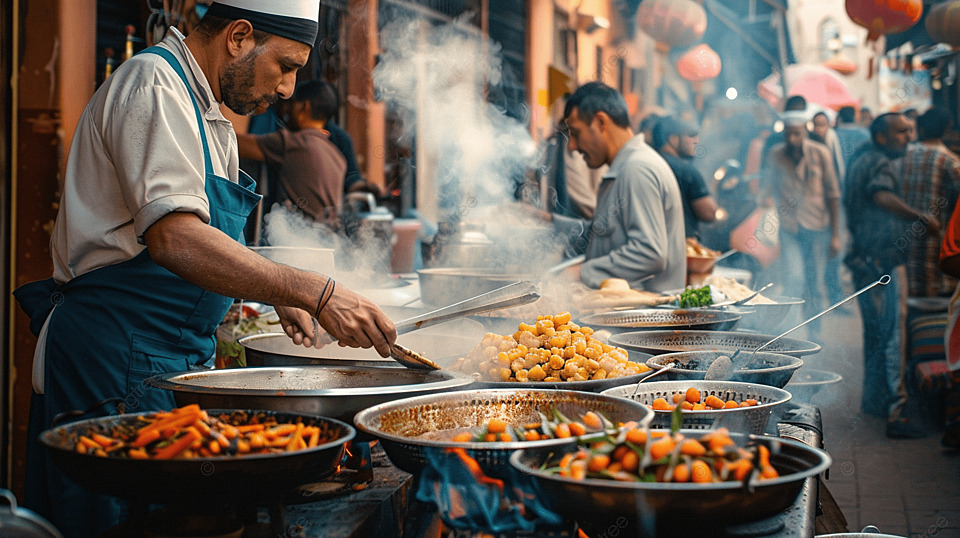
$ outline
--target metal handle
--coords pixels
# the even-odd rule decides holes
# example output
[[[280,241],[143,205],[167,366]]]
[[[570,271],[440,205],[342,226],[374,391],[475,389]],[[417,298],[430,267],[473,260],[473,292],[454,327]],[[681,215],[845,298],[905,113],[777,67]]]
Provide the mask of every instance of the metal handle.
[[[577,265],[582,264],[585,260],[585,255],[579,255],[564,261],[548,269],[545,276],[553,276],[559,274],[568,268]]]
[[[872,288],[878,285],[887,285],[892,278],[887,274],[882,276],[876,281],[866,286],[849,296],[834,304],[825,310],[783,333],[755,349],[752,353],[756,353],[786,335],[822,316]]]
[[[395,324],[398,335],[473,314],[531,303],[540,297],[539,289],[536,283],[529,281],[520,281],[454,304],[433,311],[400,321]]]
[[[638,393],[640,388],[640,384],[655,376],[659,375],[668,371],[676,366],[676,362],[670,362],[665,365],[660,369],[653,373],[641,379],[637,382],[635,390],[632,397],[635,397]]]

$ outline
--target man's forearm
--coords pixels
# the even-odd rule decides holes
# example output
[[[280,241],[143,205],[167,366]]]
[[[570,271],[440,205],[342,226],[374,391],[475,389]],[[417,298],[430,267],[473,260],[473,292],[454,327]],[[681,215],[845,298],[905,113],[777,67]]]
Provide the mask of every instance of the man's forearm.
[[[170,213],[148,228],[144,236],[149,252],[154,262],[194,285],[221,295],[272,304],[279,304],[311,310],[327,278],[319,274],[308,272],[272,262],[258,255],[214,227],[205,223],[192,213]]]

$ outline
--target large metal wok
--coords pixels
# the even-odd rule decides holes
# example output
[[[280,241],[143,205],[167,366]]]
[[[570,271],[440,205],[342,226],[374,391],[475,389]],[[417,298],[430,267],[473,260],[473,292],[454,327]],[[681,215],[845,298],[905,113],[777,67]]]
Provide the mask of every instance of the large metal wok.
[[[750,383],[727,381],[683,380],[679,381],[656,381],[633,385],[621,386],[606,390],[602,394],[630,399],[651,407],[656,398],[663,398],[672,404],[672,397],[678,393],[684,393],[690,388],[698,389],[703,401],[708,396],[714,396],[724,401],[734,400],[740,402],[749,399],[756,399],[758,405],[725,409],[712,409],[699,411],[687,410],[682,411],[681,428],[696,429],[708,429],[725,427],[734,432],[762,434],[774,408],[790,400],[792,395],[785,390],[765,385]],[[654,410],[654,418],[651,425],[658,428],[671,428],[672,410]]]
[[[396,399],[447,391],[465,387],[473,382],[473,378],[454,371],[432,371],[397,368],[300,366],[296,367],[279,367],[245,368],[162,374],[145,380],[150,386],[173,391],[178,406],[196,403],[203,408],[243,408],[262,409],[327,416],[351,423],[358,410]]]
[[[353,427],[340,421],[305,413],[268,411],[247,411],[252,414],[263,413],[276,417],[279,422],[293,422],[302,417],[305,425],[318,425],[336,439],[313,448],[275,454],[167,460],[102,457],[78,453],[73,449],[79,434],[87,435],[91,428],[105,434],[115,425],[137,424],[138,416],[151,413],[124,414],[84,420],[53,428],[42,433],[38,440],[48,448],[54,463],[75,481],[92,490],[133,500],[164,503],[205,502],[231,500],[271,500],[278,494],[302,484],[316,481],[334,472],[343,457],[344,444],[354,438],[356,432]],[[207,409],[209,414],[231,413],[237,409]]]
[[[511,456],[510,465],[533,478],[537,490],[531,493],[554,511],[574,520],[591,536],[601,536],[608,528],[616,528],[620,537],[675,536],[724,536],[723,526],[759,520],[777,514],[792,505],[801,491],[807,478],[818,475],[830,467],[831,457],[824,451],[787,439],[731,433],[731,437],[741,446],[752,440],[766,444],[771,450],[770,463],[781,472],[779,478],[752,482],[749,489],[739,482],[694,483],[625,482],[590,478],[579,481],[546,472],[540,469],[554,465],[564,454],[576,450],[573,445],[518,451]],[[686,436],[697,437],[706,432],[702,430],[681,430]]]
[[[447,392],[443,394],[403,399],[365,409],[356,415],[354,422],[359,430],[379,439],[390,460],[399,468],[414,474],[421,472],[426,464],[425,452],[432,450],[444,450],[451,447],[461,447],[475,459],[485,473],[497,475],[507,468],[510,453],[517,449],[541,446],[555,447],[576,442],[575,438],[490,443],[482,442],[456,443],[451,438],[457,433],[481,426],[493,418],[501,418],[511,425],[540,421],[537,411],[549,414],[554,408],[570,418],[582,416],[587,411],[598,412],[614,423],[632,421],[645,424],[654,416],[651,409],[634,401],[599,394],[557,390],[539,390],[526,388],[507,390],[479,390]]]
[[[730,373],[730,380],[783,388],[791,379],[794,374],[803,364],[803,360],[797,357],[780,353],[756,352],[758,353],[746,352],[742,354],[751,357]],[[671,362],[675,365],[664,375],[671,380],[704,380],[709,367],[720,355],[730,355],[729,351],[715,351],[703,350],[662,354],[649,358],[646,364],[655,370],[660,370]]]

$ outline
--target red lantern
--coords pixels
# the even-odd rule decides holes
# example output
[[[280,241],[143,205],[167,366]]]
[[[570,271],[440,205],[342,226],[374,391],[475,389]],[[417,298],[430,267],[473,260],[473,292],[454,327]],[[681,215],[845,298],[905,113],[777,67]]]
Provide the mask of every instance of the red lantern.
[[[874,41],[881,35],[902,32],[912,27],[921,18],[923,7],[922,0],[846,0],[846,12],[855,23],[868,29],[867,41]]]
[[[637,9],[637,22],[640,29],[657,41],[668,47],[681,47],[689,45],[700,39],[706,30],[707,22],[706,14],[702,6],[690,0],[644,0]]]
[[[952,0],[952,1],[940,3],[932,6],[925,21],[926,29],[931,38],[938,42],[941,42],[956,46],[960,46],[960,0]]]
[[[681,56],[677,64],[677,69],[680,76],[686,80],[693,82],[699,82],[715,78],[721,71],[721,60],[718,54],[706,44],[701,44],[691,49]]]

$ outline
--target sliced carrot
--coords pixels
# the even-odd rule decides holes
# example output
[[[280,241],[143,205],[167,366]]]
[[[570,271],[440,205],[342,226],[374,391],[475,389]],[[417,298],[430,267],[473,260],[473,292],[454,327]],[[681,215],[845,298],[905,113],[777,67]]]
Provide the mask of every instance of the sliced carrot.
[[[488,421],[487,426],[487,432],[496,434],[506,432],[507,422],[501,419],[497,418],[493,418]]]
[[[650,446],[650,458],[655,461],[660,459],[672,452],[677,445],[671,437],[664,437],[654,442]]]
[[[713,481],[712,471],[710,469],[708,464],[702,460],[694,460],[691,464],[690,472],[692,481],[696,483],[707,483]]]
[[[470,442],[473,438],[471,434],[466,432],[457,434],[453,438],[453,442]]]
[[[585,413],[582,419],[584,426],[592,430],[602,430],[604,426],[602,421],[599,415],[593,411],[589,411]]]
[[[94,433],[91,435],[91,439],[104,448],[109,447],[114,444],[115,440],[111,438],[98,433]]]
[[[691,473],[690,468],[687,464],[683,463],[679,463],[674,467],[673,472],[673,482],[681,483],[685,483],[689,481]]]
[[[583,424],[576,422],[571,422],[569,425],[571,435],[576,436],[584,435],[587,431]]]
[[[172,459],[189,447],[195,441],[201,438],[200,434],[194,427],[187,427],[181,436],[174,440],[169,444],[157,450],[154,455],[154,459]]]

